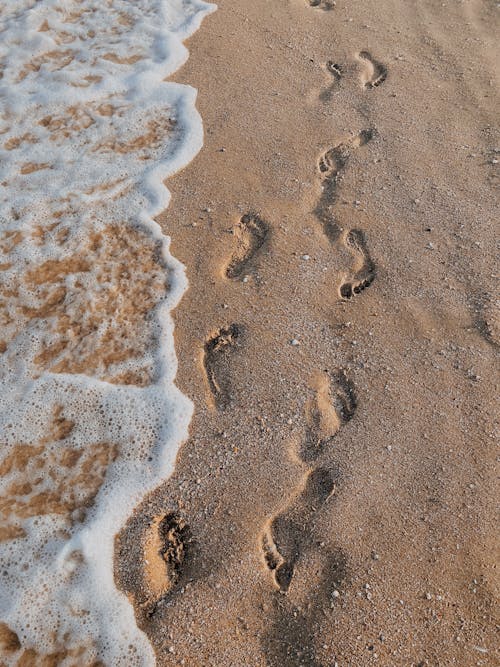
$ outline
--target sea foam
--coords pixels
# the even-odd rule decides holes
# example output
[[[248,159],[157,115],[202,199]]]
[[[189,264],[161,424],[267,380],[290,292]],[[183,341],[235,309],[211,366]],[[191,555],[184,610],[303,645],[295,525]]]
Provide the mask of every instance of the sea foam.
[[[41,664],[46,655],[53,665],[154,665],[154,653],[145,635],[136,626],[132,605],[113,583],[113,539],[142,498],[171,473],[178,448],[186,436],[193,405],[175,388],[176,361],[170,312],[187,286],[182,267],[169,252],[169,241],[153,219],[169,204],[164,179],[187,164],[202,146],[202,124],[195,108],[195,90],[164,80],[188,58],[183,42],[215,6],[197,0],[11,0],[0,3],[0,427],[0,663]]]

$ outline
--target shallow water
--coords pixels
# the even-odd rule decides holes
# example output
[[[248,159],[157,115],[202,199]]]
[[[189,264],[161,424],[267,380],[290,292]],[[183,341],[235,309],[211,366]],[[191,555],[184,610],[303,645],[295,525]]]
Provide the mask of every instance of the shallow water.
[[[195,107],[196,90],[164,80],[188,57],[182,42],[215,6],[195,0],[40,0],[12,0],[0,4],[0,203],[0,570],[0,636],[1,658],[11,665],[26,657],[56,656],[59,664],[77,664],[153,665],[153,650],[135,623],[132,607],[113,582],[113,538],[143,496],[171,473],[177,450],[186,436],[192,405],[174,386],[176,363],[170,313],[187,286],[182,266],[169,254],[169,242],[153,219],[168,205],[169,194],[162,181],[189,162],[202,146],[202,125]]]

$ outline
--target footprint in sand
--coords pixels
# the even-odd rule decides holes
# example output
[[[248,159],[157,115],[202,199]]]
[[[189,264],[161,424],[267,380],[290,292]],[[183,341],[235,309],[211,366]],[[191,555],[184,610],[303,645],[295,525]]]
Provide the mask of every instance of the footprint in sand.
[[[151,596],[155,601],[146,603],[148,617],[155,613],[159,602],[172,592],[182,579],[184,572],[184,563],[190,547],[191,537],[190,529],[185,520],[173,512],[152,519],[144,542],[145,584]]]
[[[296,564],[310,545],[313,514],[334,494],[340,475],[340,470],[318,466],[306,474],[302,488],[283,511],[270,519],[262,537],[262,548],[266,564],[273,574],[276,587],[283,593],[287,592],[291,584]],[[326,444],[331,441],[342,425],[354,417],[357,403],[354,386],[342,369],[332,373],[325,372],[317,375],[314,381],[315,387],[315,397],[306,404],[306,434],[299,455],[304,462],[315,462],[322,453]]]
[[[271,570],[277,588],[283,593],[287,593],[292,580],[296,564],[310,542],[311,523],[314,514],[334,493],[336,483],[340,476],[339,472],[323,468],[316,468],[308,473],[305,479],[303,489],[286,510],[270,520],[262,539],[262,547],[267,567]]]
[[[269,226],[261,217],[254,213],[248,213],[243,216],[233,232],[237,241],[237,247],[228,264],[225,271],[226,278],[235,279],[240,278],[258,251],[263,247],[269,234]]]
[[[352,229],[347,234],[344,241],[347,248],[353,253],[355,260],[354,271],[352,277],[344,280],[340,286],[339,290],[340,296],[344,299],[350,299],[355,295],[359,294],[373,283],[376,275],[375,265],[368,250],[364,232],[358,229]]]
[[[333,61],[332,60],[327,62],[325,68],[332,78],[330,85],[324,90],[320,93],[319,98],[322,102],[330,102],[335,92],[339,89],[341,80],[343,75],[341,66]]]
[[[386,80],[388,73],[387,68],[382,63],[377,60],[367,51],[362,51],[356,56],[364,63],[364,68],[361,79],[364,88],[371,89],[379,86]]]
[[[332,10],[336,5],[336,0],[306,0],[309,7],[325,10]]]
[[[203,362],[210,391],[212,395],[215,406],[219,409],[225,409],[231,402],[230,384],[228,368],[230,356],[236,345],[238,339],[241,334],[241,329],[237,324],[232,324],[226,328],[221,328],[205,342],[204,349],[204,357]]]
[[[334,208],[338,198],[338,187],[353,151],[369,142],[375,135],[373,128],[362,131],[353,138],[328,149],[319,157],[317,167],[322,188],[321,195],[317,205],[314,210],[314,215],[322,224],[324,232],[331,242],[335,243],[341,235],[342,227],[338,224]]]
[[[318,375],[315,380],[315,394],[306,404],[306,433],[299,452],[301,460],[308,463],[316,460],[323,452],[326,446],[338,432],[342,425],[351,420],[355,413],[357,402],[354,386],[344,371],[341,369],[332,373],[326,371]]]

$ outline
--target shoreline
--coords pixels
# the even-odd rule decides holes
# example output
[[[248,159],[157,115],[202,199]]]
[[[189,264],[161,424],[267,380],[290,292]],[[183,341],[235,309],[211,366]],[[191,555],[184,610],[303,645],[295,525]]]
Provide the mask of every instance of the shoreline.
[[[87,2],[35,3],[14,0],[0,10],[3,42],[0,65],[5,103],[2,115],[1,243],[0,426],[2,445],[0,459],[0,563],[3,575],[0,598],[0,663],[5,664],[96,664],[154,664],[153,646],[135,624],[133,606],[114,585],[114,535],[134,511],[137,503],[171,473],[178,447],[187,435],[192,404],[174,385],[176,366],[171,313],[187,283],[181,264],[170,255],[167,242],[154,218],[169,204],[165,180],[168,174],[189,162],[202,146],[202,122],[195,109],[195,89],[164,81],[188,56],[182,40],[198,26],[206,3],[172,5],[163,1],[133,7],[109,2],[100,9]]]

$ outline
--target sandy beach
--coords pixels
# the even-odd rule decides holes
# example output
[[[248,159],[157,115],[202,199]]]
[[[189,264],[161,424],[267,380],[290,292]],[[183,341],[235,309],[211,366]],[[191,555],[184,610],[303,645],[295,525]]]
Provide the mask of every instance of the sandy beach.
[[[115,584],[132,601],[137,623],[152,644],[158,667],[403,667],[492,666],[498,664],[498,523],[497,446],[499,317],[495,223],[498,217],[498,5],[492,0],[310,0],[218,0],[218,8],[186,43],[190,59],[168,80],[195,87],[204,131],[204,145],[189,165],[167,180],[172,200],[156,221],[171,240],[170,253],[184,265],[189,286],[173,314],[175,349],[179,365],[175,385],[195,404],[188,437],[178,453],[173,474],[141,503],[115,539]],[[156,246],[136,253],[130,243],[104,238],[110,258],[121,255],[120,276],[131,267],[121,290],[133,283],[134,324],[123,305],[123,346],[149,346],[155,334],[144,323],[163,285]],[[154,380],[150,365],[104,372],[92,346],[80,367],[70,351],[61,372],[91,372],[109,382],[146,386]],[[0,622],[0,665],[57,665],[75,655],[22,653],[18,636]],[[55,417],[62,440],[72,431],[62,407]],[[93,472],[91,495],[95,496],[105,473]]]
[[[497,380],[498,316],[495,310],[494,193],[498,154],[494,112],[498,104],[494,41],[498,10],[493,2],[353,2],[319,3],[224,0],[189,43],[190,60],[174,79],[196,86],[206,141],[196,160],[168,182],[174,198],[159,223],[172,238],[172,251],[186,266],[190,287],[175,313],[178,385],[196,404],[189,439],[182,447],[173,477],[146,500],[120,537],[116,567],[119,583],[134,599],[138,621],[154,644],[159,664],[220,667],[496,665],[495,599],[498,594],[495,465],[495,399]],[[158,553],[158,538],[163,545],[161,560],[143,556]]]

